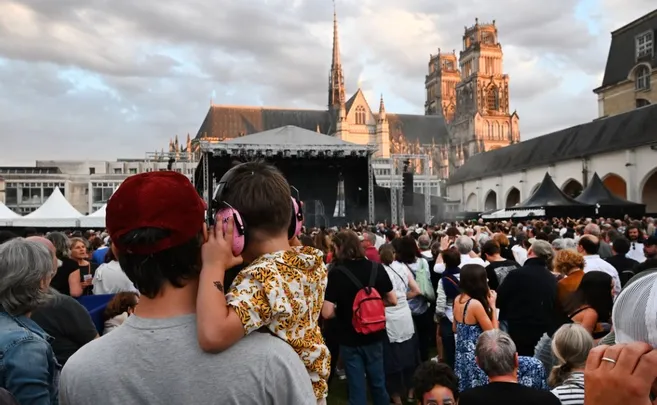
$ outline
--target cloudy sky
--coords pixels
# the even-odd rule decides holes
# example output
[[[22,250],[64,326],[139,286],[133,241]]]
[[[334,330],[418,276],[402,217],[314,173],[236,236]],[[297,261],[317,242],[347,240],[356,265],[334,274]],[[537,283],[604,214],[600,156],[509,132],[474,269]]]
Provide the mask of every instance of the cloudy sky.
[[[195,135],[212,101],[217,104],[323,108],[327,102],[326,88],[331,55],[332,3],[328,0],[0,0],[0,165],[31,164],[37,159],[114,159],[120,157],[143,157],[145,152],[162,149],[173,135]],[[374,107],[381,92],[390,112],[423,114],[424,82],[429,54],[442,50],[460,49],[464,25],[472,25],[476,16],[482,21],[496,20],[505,56],[505,70],[510,74],[512,106],[520,115],[523,140],[597,117],[597,102],[591,90],[600,84],[610,40],[610,31],[656,8],[652,0],[336,0],[344,67],[349,95],[360,85]]]

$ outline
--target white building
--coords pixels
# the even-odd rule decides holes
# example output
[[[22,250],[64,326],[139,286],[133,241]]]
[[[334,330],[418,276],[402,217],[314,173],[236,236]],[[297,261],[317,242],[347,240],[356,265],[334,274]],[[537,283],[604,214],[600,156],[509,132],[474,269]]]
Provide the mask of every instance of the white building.
[[[486,211],[514,206],[529,197],[541,183],[546,171],[565,193],[574,196],[578,195],[596,172],[612,192],[631,201],[646,204],[646,213],[657,213],[657,105],[652,105],[549,134],[500,149],[473,156],[448,181],[448,195],[450,199],[460,201],[462,211]]]
[[[147,172],[168,170],[168,157],[154,156],[143,159],[120,159],[116,161],[37,161],[34,167],[0,167],[0,190],[4,190],[4,197],[0,191],[0,200],[17,213],[24,215],[34,211],[46,201],[57,186],[69,202],[79,211],[84,214],[92,213],[102,207],[120,184],[130,175]],[[197,165],[196,160],[179,159],[184,156],[178,156],[178,160],[172,163],[171,169],[192,178]]]

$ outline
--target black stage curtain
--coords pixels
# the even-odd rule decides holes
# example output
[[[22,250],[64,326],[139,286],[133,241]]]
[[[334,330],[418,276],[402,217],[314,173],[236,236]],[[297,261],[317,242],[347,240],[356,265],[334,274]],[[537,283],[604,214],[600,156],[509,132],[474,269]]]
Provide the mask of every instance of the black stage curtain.
[[[356,217],[362,205],[367,213],[367,190],[368,184],[367,157],[320,158],[285,158],[281,156],[260,158],[275,166],[284,174],[290,185],[298,189],[300,199],[306,202],[314,200],[320,200],[324,207],[324,213],[330,225],[340,224],[360,220],[367,217]],[[224,157],[213,157],[209,168],[216,180],[220,179],[226,171],[235,164],[248,160],[244,158],[228,156]],[[338,182],[341,173],[344,179],[346,207],[346,218],[333,218],[338,190]],[[312,207],[308,207],[308,211],[312,211]]]

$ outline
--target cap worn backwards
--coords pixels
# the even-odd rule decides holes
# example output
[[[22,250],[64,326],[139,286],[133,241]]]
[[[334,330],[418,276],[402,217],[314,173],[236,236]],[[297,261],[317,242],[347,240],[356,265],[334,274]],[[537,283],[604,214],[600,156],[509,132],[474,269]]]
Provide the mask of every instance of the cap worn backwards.
[[[203,230],[205,205],[188,178],[181,174],[170,171],[145,173],[132,176],[124,181],[107,203],[106,214],[106,226],[112,241],[120,251],[127,251],[138,254],[153,254],[183,244]],[[169,231],[170,235],[154,244],[139,246],[130,245],[129,249],[121,242],[121,238],[130,232],[142,228],[157,228]]]

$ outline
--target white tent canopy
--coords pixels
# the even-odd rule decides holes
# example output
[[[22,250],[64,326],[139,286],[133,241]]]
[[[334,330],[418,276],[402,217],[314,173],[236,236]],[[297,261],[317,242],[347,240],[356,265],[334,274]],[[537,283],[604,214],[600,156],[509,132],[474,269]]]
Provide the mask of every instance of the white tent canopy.
[[[79,227],[79,218],[83,215],[75,209],[66,199],[59,189],[60,188],[56,188],[43,205],[33,212],[23,217],[13,221],[13,226],[26,227]]]
[[[106,206],[108,205],[106,204],[101,207],[101,208],[89,215],[85,217],[80,218],[80,227],[85,228],[105,228]]]
[[[16,213],[7,207],[4,203],[0,202],[0,226],[11,226],[14,219],[20,218],[20,215]]]

